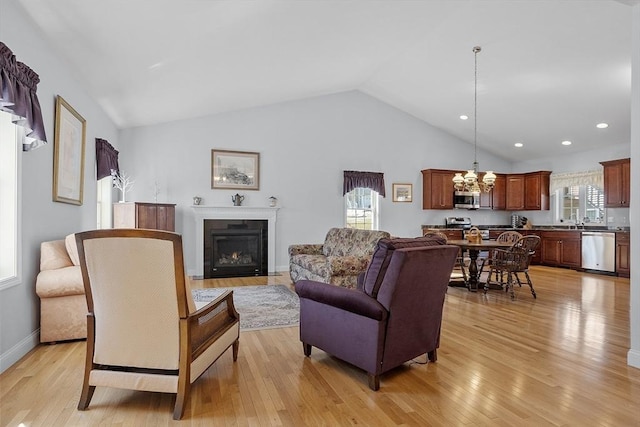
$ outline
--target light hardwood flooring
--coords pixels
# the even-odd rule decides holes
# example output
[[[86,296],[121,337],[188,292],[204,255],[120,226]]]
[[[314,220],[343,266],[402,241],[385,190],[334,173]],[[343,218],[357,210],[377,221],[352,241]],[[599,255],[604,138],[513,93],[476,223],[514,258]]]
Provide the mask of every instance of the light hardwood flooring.
[[[239,360],[234,364],[229,350],[194,384],[183,421],[172,421],[173,395],[98,388],[87,411],[76,411],[81,386],[85,345],[82,341],[39,346],[0,376],[0,424],[4,426],[185,425],[228,426],[314,426],[318,425],[403,426],[640,426],[640,370],[627,366],[625,357],[629,348],[629,280],[546,267],[533,267],[531,273],[539,299],[534,300],[526,287],[518,289],[515,302],[502,291],[471,293],[462,288],[449,288],[445,305],[440,348],[437,363],[422,364],[424,357],[381,376],[381,388],[377,393],[369,390],[365,373],[314,348],[310,359],[303,356],[297,327],[241,332]],[[287,273],[266,278],[230,279],[192,281],[194,287],[236,286],[262,284],[291,284]]]

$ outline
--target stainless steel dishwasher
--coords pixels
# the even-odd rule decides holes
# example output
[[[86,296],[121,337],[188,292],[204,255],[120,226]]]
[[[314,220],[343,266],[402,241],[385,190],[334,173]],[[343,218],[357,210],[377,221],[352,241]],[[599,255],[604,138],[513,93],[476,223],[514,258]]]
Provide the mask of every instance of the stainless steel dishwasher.
[[[615,272],[615,233],[603,232],[582,232],[582,268],[592,270],[611,272]]]

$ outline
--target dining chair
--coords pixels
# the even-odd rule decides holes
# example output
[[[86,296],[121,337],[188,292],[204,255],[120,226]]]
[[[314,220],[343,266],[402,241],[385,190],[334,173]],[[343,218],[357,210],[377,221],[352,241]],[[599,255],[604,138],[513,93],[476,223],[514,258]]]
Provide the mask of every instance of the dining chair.
[[[468,273],[464,256],[464,251],[460,249],[452,272],[450,276],[450,283],[456,283],[461,282],[466,287],[468,283]],[[444,233],[437,231],[429,230],[422,235],[426,237],[431,236],[438,237],[443,239],[446,241],[448,240],[448,236]]]
[[[497,236],[496,241],[499,242],[515,244],[523,235],[516,231],[506,231]],[[496,270],[491,267],[491,252],[489,255],[483,258],[480,269],[479,268],[480,274],[482,274],[485,264],[488,264],[489,268],[489,273],[487,281],[490,281],[492,274],[498,274]]]
[[[508,292],[510,293],[511,299],[515,299],[514,286],[516,282],[521,288],[522,282],[517,273],[524,273],[532,294],[534,298],[537,298],[528,270],[532,258],[540,242],[540,237],[535,235],[529,235],[519,238],[509,249],[497,249],[493,250],[491,260],[491,268],[497,273],[495,278],[499,278],[498,284]],[[491,284],[489,276],[484,286],[485,295]],[[506,273],[506,281],[504,279]]]

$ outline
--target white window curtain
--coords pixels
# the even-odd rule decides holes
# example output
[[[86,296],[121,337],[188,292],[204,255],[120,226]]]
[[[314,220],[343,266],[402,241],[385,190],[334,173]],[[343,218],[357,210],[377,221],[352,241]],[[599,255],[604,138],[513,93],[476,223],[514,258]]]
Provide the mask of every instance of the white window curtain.
[[[590,185],[602,188],[604,187],[603,171],[599,170],[595,171],[590,171],[571,173],[552,173],[550,176],[550,192],[553,193],[559,189],[572,186]]]

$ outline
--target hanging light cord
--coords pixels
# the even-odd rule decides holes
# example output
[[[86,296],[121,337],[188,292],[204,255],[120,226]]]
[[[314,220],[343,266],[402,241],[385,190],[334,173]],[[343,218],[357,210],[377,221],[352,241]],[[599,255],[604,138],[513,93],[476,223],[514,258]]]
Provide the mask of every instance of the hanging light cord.
[[[481,50],[481,46],[476,46],[473,48],[474,56],[474,173],[478,173],[477,150],[477,89],[478,82],[477,59],[477,55]]]

